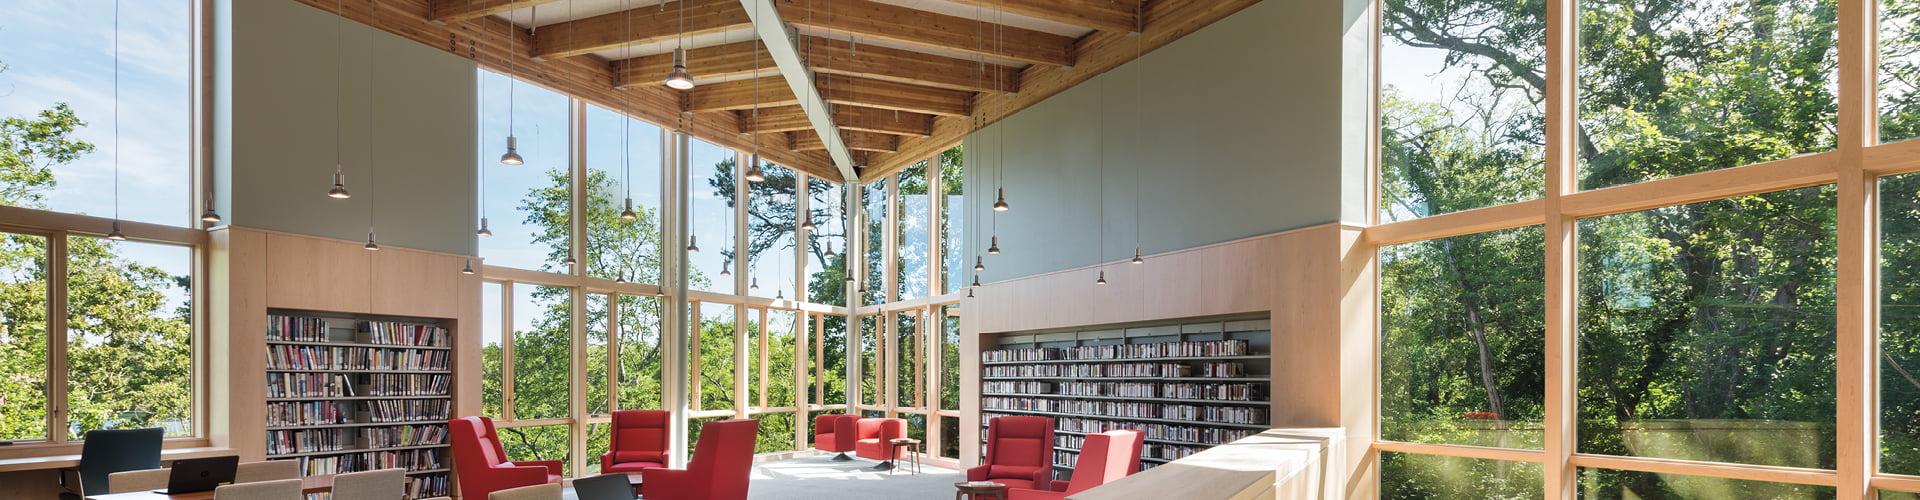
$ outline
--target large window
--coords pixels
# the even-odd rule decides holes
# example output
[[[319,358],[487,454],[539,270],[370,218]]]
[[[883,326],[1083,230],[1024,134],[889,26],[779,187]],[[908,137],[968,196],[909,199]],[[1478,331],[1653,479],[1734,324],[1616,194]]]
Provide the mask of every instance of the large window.
[[[663,213],[660,164],[660,143],[663,135],[658,127],[590,104],[587,108],[585,137],[587,175],[583,185],[587,206],[583,208],[588,224],[586,240],[587,276],[656,284],[660,281],[660,217]],[[629,198],[634,219],[623,218]]]
[[[687,273],[690,288],[721,293],[736,293],[732,269],[737,256],[735,250],[735,211],[737,195],[735,171],[737,153],[699,140],[689,140],[690,186],[689,205],[690,233],[700,251],[689,252]],[[728,276],[721,275],[723,269],[727,270]]]
[[[1598,498],[1913,498],[1920,480],[1920,377],[1913,315],[1915,206],[1911,139],[1915,137],[1916,14],[1914,2],[1821,0],[1640,2],[1606,0],[1577,2],[1574,11],[1548,17],[1549,3],[1384,1],[1380,3],[1378,216],[1382,224],[1366,231],[1379,252],[1381,489],[1383,498],[1561,498],[1561,490]],[[1839,42],[1874,39],[1878,51]],[[1494,207],[1443,219],[1420,217]],[[1873,414],[1878,426],[1849,426]]]
[[[808,184],[809,198],[809,211],[816,228],[809,233],[807,257],[808,289],[806,299],[814,303],[837,306],[845,305],[849,263],[853,262],[854,250],[848,246],[846,226],[847,222],[843,217],[843,192],[839,186],[822,179],[810,179]]]
[[[200,2],[176,1],[124,4],[117,28],[114,11],[89,2],[44,2],[9,7],[10,22],[0,33],[0,96],[0,204],[33,215],[0,222],[0,365],[0,432],[0,439],[26,446],[80,441],[89,430],[160,426],[169,438],[205,438],[207,420],[193,412],[200,395],[194,351],[202,339],[194,329],[204,285],[196,271],[205,260],[206,235],[199,230],[206,152],[197,150],[198,75],[192,70],[201,40],[195,18]],[[104,224],[93,216],[185,229],[159,232],[128,226],[129,242],[97,238]],[[113,36],[123,39],[116,55]]]
[[[572,172],[570,129],[572,102],[567,96],[524,83],[512,83],[506,76],[482,70],[479,74],[480,86],[491,95],[481,95],[479,167],[486,179],[478,196],[492,236],[479,238],[479,252],[488,265],[563,273],[570,272],[563,263],[568,255],[570,239]],[[516,138],[518,151],[526,161],[523,165],[509,166],[498,163],[498,149],[510,132]],[[510,112],[495,103],[505,102],[511,90],[514,106]]]
[[[799,227],[796,190],[800,179],[795,171],[768,163],[762,165],[765,182],[748,183],[748,237],[745,241],[750,282],[749,295],[760,297],[798,298],[794,293],[793,280],[795,265],[795,234]]]
[[[863,298],[861,305],[875,305],[887,302],[890,294],[885,284],[887,266],[888,230],[889,213],[887,179],[867,184],[862,195],[865,208],[864,218],[866,222],[864,230],[865,254],[864,282],[861,284],[859,296]]]
[[[901,299],[929,296],[930,264],[929,258],[934,252],[931,243],[931,199],[928,161],[923,161],[901,171],[897,176],[899,189],[895,236],[897,240],[894,271],[897,290],[895,297]]]
[[[963,159],[964,155],[961,147],[955,147],[942,153],[937,157],[940,165],[940,175],[939,184],[943,197],[941,201],[938,228],[940,240],[941,264],[939,274],[942,287],[940,294],[958,294],[968,283],[964,278],[970,268],[966,261],[964,229],[966,221],[965,186]]]

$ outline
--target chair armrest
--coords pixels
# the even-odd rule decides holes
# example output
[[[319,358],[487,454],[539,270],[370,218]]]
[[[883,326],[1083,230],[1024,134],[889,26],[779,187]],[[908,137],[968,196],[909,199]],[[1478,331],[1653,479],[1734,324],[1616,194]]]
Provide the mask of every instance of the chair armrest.
[[[1057,481],[1053,481],[1051,491],[1062,493],[1065,493],[1071,486],[1069,482]]]
[[[979,466],[967,469],[967,479],[970,481],[985,481],[987,478],[987,474],[990,467],[986,465]]]
[[[600,463],[601,463],[603,467],[608,465],[612,465],[615,463],[613,459],[614,453],[613,451],[609,451],[600,455],[601,459]]]
[[[564,465],[562,461],[556,460],[547,460],[545,461],[527,461],[509,462],[513,465],[523,467],[543,467],[548,470],[547,474],[558,475],[563,475]]]
[[[1054,471],[1050,461],[1046,466],[1035,472],[1033,478],[1033,483],[1034,489],[1045,491],[1053,491],[1055,481],[1053,480],[1054,476]]]

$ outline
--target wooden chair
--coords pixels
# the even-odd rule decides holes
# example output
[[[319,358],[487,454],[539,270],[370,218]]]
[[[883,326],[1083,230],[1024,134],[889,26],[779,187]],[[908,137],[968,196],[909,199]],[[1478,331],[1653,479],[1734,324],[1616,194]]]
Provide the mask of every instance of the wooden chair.
[[[122,493],[153,490],[166,488],[170,479],[171,469],[163,468],[111,473],[108,477],[108,485],[109,493]]]
[[[235,473],[234,480],[235,484],[294,479],[300,478],[299,462],[295,460],[275,460],[271,461],[248,462],[238,464]]]
[[[287,479],[281,480],[231,484],[217,487],[214,492],[213,500],[302,500],[304,496],[302,492],[303,487],[301,479]]]
[[[401,500],[405,494],[405,469],[397,468],[342,474],[334,479],[331,500]]]

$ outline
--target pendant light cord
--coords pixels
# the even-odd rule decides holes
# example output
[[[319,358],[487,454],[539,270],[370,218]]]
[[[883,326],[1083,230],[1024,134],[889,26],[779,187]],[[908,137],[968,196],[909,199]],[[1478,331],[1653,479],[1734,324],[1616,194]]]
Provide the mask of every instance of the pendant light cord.
[[[375,90],[374,85],[377,73],[374,63],[377,55],[377,26],[375,22],[378,6],[378,0],[369,0],[369,39],[368,79],[367,110],[367,154],[368,180],[366,190],[368,194],[369,214],[369,238],[371,242],[375,226],[376,200],[375,193],[377,169],[373,161],[375,154],[373,149],[374,127],[374,100]]]
[[[336,175],[342,174],[342,166],[341,151],[343,147],[343,137],[342,85],[344,42],[344,27],[347,19],[344,14],[344,0],[336,0],[336,14],[338,18],[336,24],[336,48],[333,59],[336,79],[335,92],[335,102],[336,118],[335,137],[336,147],[335,151]]]
[[[1141,97],[1143,93],[1142,76],[1144,69],[1143,52],[1144,34],[1144,0],[1136,3],[1136,56],[1132,63],[1136,66],[1136,96],[1134,109],[1136,114],[1134,145],[1140,145],[1144,121],[1144,113],[1141,102]],[[1143,159],[1136,156],[1133,160],[1134,164],[1134,222],[1136,250],[1136,259],[1139,255],[1142,237],[1141,232],[1141,207],[1142,203],[1141,192],[1142,178],[1145,172]]]
[[[509,64],[509,137],[513,137],[515,133],[515,119],[514,115],[515,109],[515,99],[517,51],[515,47],[516,37],[512,35],[518,28],[514,21],[514,14],[509,10],[507,20],[509,27],[507,34],[509,41],[509,50],[507,57]]]
[[[631,90],[623,86],[619,88],[622,96],[622,107],[620,119],[622,119],[623,173],[622,185],[630,204],[632,193],[631,189],[630,142],[630,125],[632,120],[631,113],[630,98]],[[631,59],[631,43],[623,45],[623,60],[629,61],[623,71],[623,81],[631,81],[631,74],[633,63]],[[632,13],[631,0],[624,1],[626,40],[632,41]],[[571,26],[575,23],[569,22],[571,39]]]
[[[480,210],[483,220],[487,218],[486,173],[485,161],[481,161],[479,167],[477,167],[480,186],[479,201]],[[489,35],[486,27],[487,17],[483,17],[478,20],[483,40]],[[483,76],[479,82],[481,100],[485,102],[487,79]],[[482,7],[483,11],[490,8],[490,1],[482,0]]]

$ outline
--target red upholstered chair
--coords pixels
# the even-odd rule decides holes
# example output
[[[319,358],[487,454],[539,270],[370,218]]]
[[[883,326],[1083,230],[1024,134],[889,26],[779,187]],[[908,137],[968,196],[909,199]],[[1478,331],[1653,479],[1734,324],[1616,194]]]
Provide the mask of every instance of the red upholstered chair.
[[[750,418],[704,423],[694,454],[686,469],[654,468],[643,472],[642,496],[648,500],[680,500],[684,499],[743,500],[747,497],[759,422]]]
[[[892,451],[890,441],[894,439],[907,437],[907,423],[904,419],[894,418],[863,418],[854,423],[854,431],[856,438],[853,449],[859,457],[883,461],[872,469],[877,470],[887,470],[893,467],[890,455]]]
[[[1141,432],[1134,430],[1113,430],[1086,436],[1070,481],[1052,483],[1053,491],[1009,488],[1009,500],[1061,500],[1068,496],[1127,476],[1139,470],[1140,459],[1143,437]]]
[[[1051,491],[1053,479],[1052,460],[1054,448],[1054,423],[1051,418],[1032,416],[1005,416],[992,418],[989,422],[988,439],[986,446],[984,464],[967,470],[968,481],[992,481],[1008,485],[1009,487]]]
[[[532,461],[512,462],[508,461],[491,418],[471,416],[449,420],[449,427],[454,462],[459,478],[460,492],[463,498],[485,498],[494,491],[534,485],[559,482],[563,473],[562,461]]]
[[[832,460],[839,461],[852,460],[845,453],[855,451],[856,438],[854,430],[856,423],[861,418],[856,415],[822,415],[817,417],[814,424],[815,436],[814,447],[819,450],[838,453]],[[844,426],[845,432],[841,430]]]
[[[612,413],[609,450],[601,456],[602,473],[633,473],[648,469],[666,467],[670,412],[663,410],[621,410]]]

